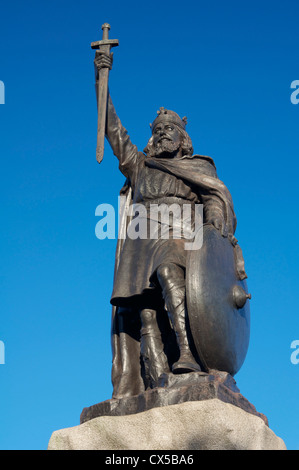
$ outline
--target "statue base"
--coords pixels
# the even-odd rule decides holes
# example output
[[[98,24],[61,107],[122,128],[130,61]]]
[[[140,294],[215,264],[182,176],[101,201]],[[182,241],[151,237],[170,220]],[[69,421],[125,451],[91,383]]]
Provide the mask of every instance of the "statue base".
[[[120,416],[133,415],[153,409],[171,405],[181,404],[187,402],[197,402],[206,400],[217,399],[225,403],[233,405],[245,411],[262,419],[268,427],[268,420],[266,416],[261,413],[257,412],[256,408],[240,393],[235,381],[231,375],[225,372],[215,371],[211,370],[209,374],[204,374],[200,372],[195,372],[177,375],[171,374],[164,374],[160,377],[159,382],[157,387],[153,389],[148,389],[140,395],[134,396],[110,399],[83,409],[80,419],[81,424],[98,417],[105,416]]]
[[[200,455],[194,452],[198,450],[287,450],[283,440],[270,429],[261,418],[246,412],[240,408],[224,402],[218,399],[209,399],[153,408],[140,413],[123,416],[101,416],[74,427],[62,429],[53,432],[48,445],[48,450],[86,450],[109,451],[98,454],[98,458],[102,459],[103,463],[131,463],[134,467],[139,462],[147,462],[155,465],[159,456],[163,459],[161,463],[169,463],[174,456],[174,463],[178,463],[177,458],[184,458],[183,463],[201,464]],[[110,451],[126,451],[113,453]],[[152,451],[142,453],[137,451]]]

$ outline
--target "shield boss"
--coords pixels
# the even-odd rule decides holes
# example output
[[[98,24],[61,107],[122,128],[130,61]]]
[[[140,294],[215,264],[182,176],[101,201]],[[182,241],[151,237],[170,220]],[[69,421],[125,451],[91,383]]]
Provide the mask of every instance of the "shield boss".
[[[202,363],[207,370],[212,369],[229,372],[232,376],[238,372],[244,361],[248,350],[250,331],[250,312],[249,299],[246,280],[240,281],[235,270],[234,248],[228,239],[223,237],[212,225],[203,225],[203,245],[199,250],[189,251],[188,258],[186,276],[187,304],[190,327],[197,352]]]

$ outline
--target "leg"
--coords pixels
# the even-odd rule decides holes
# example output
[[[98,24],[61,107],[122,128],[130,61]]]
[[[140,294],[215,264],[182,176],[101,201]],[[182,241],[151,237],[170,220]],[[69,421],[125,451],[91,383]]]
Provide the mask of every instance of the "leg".
[[[144,385],[141,373],[140,354],[140,331],[139,312],[128,308],[122,308],[116,307],[112,324],[112,348],[113,352],[112,371],[113,398],[119,398],[137,395],[144,391]]]
[[[172,263],[162,265],[158,268],[157,273],[158,280],[162,289],[163,297],[165,302],[166,308],[175,332],[180,353],[179,360],[172,365],[172,373],[183,373],[195,371],[201,371],[200,365],[196,362],[190,349],[186,325],[185,289],[185,281],[184,270],[180,267]]]
[[[157,311],[152,309],[143,309],[140,311],[141,325],[141,355],[144,363],[146,384],[152,388],[157,387],[158,378],[164,373],[169,371],[168,361],[164,352],[164,346],[162,341],[161,334],[157,321]]]

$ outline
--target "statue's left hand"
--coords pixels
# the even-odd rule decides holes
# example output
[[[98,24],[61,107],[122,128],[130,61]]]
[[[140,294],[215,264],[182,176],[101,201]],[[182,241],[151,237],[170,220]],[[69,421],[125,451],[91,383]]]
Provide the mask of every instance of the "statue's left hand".
[[[228,229],[226,224],[222,217],[214,217],[209,221],[216,229],[220,231],[220,232],[223,237],[227,237],[228,235]]]

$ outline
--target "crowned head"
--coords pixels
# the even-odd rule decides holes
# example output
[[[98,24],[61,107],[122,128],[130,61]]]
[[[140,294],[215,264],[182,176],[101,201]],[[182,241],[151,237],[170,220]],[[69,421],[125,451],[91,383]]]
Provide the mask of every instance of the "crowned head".
[[[148,156],[167,157],[173,157],[177,155],[192,155],[193,149],[191,140],[185,129],[187,122],[187,118],[185,117],[181,119],[178,114],[170,110],[168,110],[162,107],[157,112],[158,115],[150,126],[152,130],[152,135],[144,151]]]

